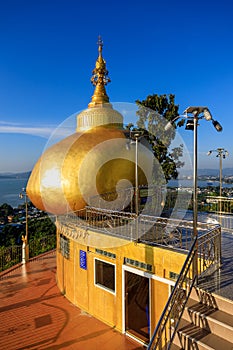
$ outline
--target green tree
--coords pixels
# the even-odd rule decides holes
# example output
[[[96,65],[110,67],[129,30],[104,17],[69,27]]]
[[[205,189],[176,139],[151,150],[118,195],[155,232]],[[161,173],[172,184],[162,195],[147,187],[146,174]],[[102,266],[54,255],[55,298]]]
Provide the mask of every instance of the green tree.
[[[152,147],[155,157],[160,163],[166,182],[173,178],[176,179],[178,175],[178,169],[185,164],[179,160],[183,154],[183,146],[181,143],[179,146],[169,150],[171,143],[175,136],[175,128],[184,124],[184,120],[180,120],[177,124],[173,123],[174,127],[167,130],[165,128],[166,124],[173,121],[179,114],[178,112],[179,106],[175,104],[175,96],[171,94],[169,96],[165,95],[159,95],[156,94],[150,95],[143,101],[137,100],[138,109],[137,114],[138,116],[137,127],[145,132],[146,129],[147,138]],[[157,182],[158,182],[158,168],[153,172]]]
[[[56,233],[56,227],[55,225],[47,215],[44,216],[35,220],[29,220],[28,227],[29,236],[29,240],[31,240],[35,238],[40,238],[46,235],[55,235]]]
[[[1,206],[0,204],[0,218],[1,222],[7,223],[7,218],[9,215],[13,215],[14,214],[14,210],[9,204],[5,203],[4,202]]]
[[[8,204],[7,203],[3,203],[0,207],[1,212],[3,212],[6,216],[8,215],[12,215],[14,213],[14,209]]]
[[[16,244],[20,244],[21,242],[21,236],[23,232],[23,225],[12,224],[8,224],[4,226],[0,234],[0,246],[6,246],[4,247],[10,246]]]

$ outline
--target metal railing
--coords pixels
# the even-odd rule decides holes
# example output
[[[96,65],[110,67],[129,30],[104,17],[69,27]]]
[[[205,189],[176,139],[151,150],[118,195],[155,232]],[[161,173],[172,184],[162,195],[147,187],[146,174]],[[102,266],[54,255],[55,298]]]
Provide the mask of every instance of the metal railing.
[[[73,239],[80,237],[80,230],[82,230],[84,235],[89,231],[103,233],[108,235],[126,239],[133,241],[139,241],[148,244],[165,246],[189,251],[193,241],[193,226],[192,221],[188,220],[171,219],[147,215],[139,215],[137,218],[136,214],[92,207],[87,207],[84,209],[77,212],[59,216],[57,220],[62,232]],[[211,223],[202,223],[198,222],[197,228],[199,236],[204,234],[216,226]]]
[[[4,271],[18,264],[22,263],[22,245],[12,245],[14,246],[4,247],[0,247],[0,272]],[[29,258],[32,258],[41,254],[49,251],[55,248],[56,248],[56,234],[52,235],[47,235],[43,237],[41,237],[35,238],[29,241]]]
[[[189,253],[170,296],[154,332],[147,349],[170,349],[173,340],[177,329],[187,301],[191,292],[191,290],[196,280],[197,276],[193,276],[193,271],[192,264],[194,261],[196,253],[196,239],[193,243]]]
[[[212,272],[220,267],[221,259],[221,230],[220,226],[217,226],[205,234],[195,239],[193,243],[174,287],[162,314],[148,346],[148,350],[163,349],[170,349],[186,304],[190,295],[192,289],[195,284],[198,283],[198,280],[208,273]],[[193,264],[197,257],[198,261],[198,274],[194,274],[195,269],[193,268]]]
[[[125,210],[132,213],[136,211],[135,204],[135,198],[137,190],[134,186],[129,188],[119,189],[116,191],[107,192],[90,197],[88,201],[89,206],[99,208],[106,209],[106,204],[108,209],[112,210],[119,211]],[[145,211],[145,202],[148,201],[147,206],[148,210],[152,209],[155,210],[157,206],[161,207],[160,203],[164,202],[169,197],[169,203],[171,202],[170,197],[168,195],[166,186],[162,185],[161,186],[155,185],[145,186],[141,185],[138,189],[139,209],[140,210],[143,208]],[[172,194],[172,198],[175,196]]]
[[[222,197],[218,196],[207,196],[205,200],[205,203],[200,203],[200,208],[208,212],[222,214],[232,214],[233,216],[233,198]]]
[[[211,273],[215,270],[220,267],[221,261],[221,228],[219,225],[217,226],[198,238],[198,267],[199,275],[198,280],[206,275]]]
[[[16,265],[22,261],[22,245],[12,245],[14,246],[4,247],[0,247],[0,272],[12,267],[12,266]]]
[[[205,215],[208,215],[210,219],[211,218],[217,221],[221,224],[222,230],[226,232],[233,233],[233,198],[222,197],[218,196],[206,196],[205,201],[199,202],[198,207],[201,213],[205,213]]]

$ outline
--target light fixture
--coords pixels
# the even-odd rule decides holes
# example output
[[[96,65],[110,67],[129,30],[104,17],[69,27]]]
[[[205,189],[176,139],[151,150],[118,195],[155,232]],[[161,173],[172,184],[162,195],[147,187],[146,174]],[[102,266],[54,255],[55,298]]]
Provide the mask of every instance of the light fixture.
[[[212,123],[215,128],[218,132],[221,132],[223,128],[222,128],[221,124],[217,121],[216,120],[212,120]]]
[[[204,118],[208,121],[212,120],[212,116],[208,108],[204,108],[203,110],[203,114]]]
[[[194,130],[194,120],[192,119],[188,119],[185,127],[186,130]]]

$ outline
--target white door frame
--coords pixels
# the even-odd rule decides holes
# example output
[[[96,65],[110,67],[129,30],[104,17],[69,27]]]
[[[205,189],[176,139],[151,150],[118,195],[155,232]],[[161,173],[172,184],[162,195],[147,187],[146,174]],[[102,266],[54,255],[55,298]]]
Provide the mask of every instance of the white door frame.
[[[149,324],[151,324],[151,279],[159,281],[164,283],[168,285],[169,291],[169,295],[170,293],[171,289],[170,287],[175,285],[175,281],[172,281],[165,278],[160,277],[148,272],[140,270],[130,266],[126,265],[122,265],[122,333],[127,335],[135,340],[135,339],[140,343],[144,345],[144,343],[142,340],[141,342],[136,338],[126,332],[125,325],[125,271],[127,271],[149,279]],[[152,332],[151,327],[150,329],[150,338],[151,340]]]

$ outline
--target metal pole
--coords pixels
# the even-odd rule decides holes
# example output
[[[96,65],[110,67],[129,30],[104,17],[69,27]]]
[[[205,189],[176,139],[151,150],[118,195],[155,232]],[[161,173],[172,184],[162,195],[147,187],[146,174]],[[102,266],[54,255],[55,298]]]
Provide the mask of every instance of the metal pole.
[[[220,164],[220,171],[219,180],[220,186],[220,190],[219,194],[220,192],[220,198],[222,195],[222,157],[223,155],[222,150],[219,150]]]
[[[198,242],[197,238],[198,234],[197,229],[197,217],[198,213],[197,200],[197,136],[198,116],[198,112],[194,114],[194,149],[193,170],[193,180],[194,184],[193,205],[193,237],[194,241],[196,238],[196,252],[193,265],[193,270],[194,276],[197,276],[198,272]]]
[[[25,242],[27,246],[28,243],[28,205],[27,198],[27,194],[25,194],[25,207],[26,223],[26,231]]]
[[[138,204],[139,206],[138,200],[139,202],[138,183],[138,137],[136,134],[136,137],[135,142],[136,140],[135,149],[135,203],[136,221],[136,240],[138,243],[139,239],[139,235],[138,220],[139,209]]]
[[[221,216],[222,210],[222,197],[221,199],[222,195],[222,162],[223,150],[221,149],[217,150],[219,151],[219,157],[220,159],[219,164],[220,168],[219,177],[219,193],[220,197],[219,202],[219,212],[220,216],[219,221],[220,221],[220,225],[222,225],[222,220]]]
[[[197,203],[197,131],[198,117],[196,116],[194,116],[194,151],[193,170],[194,191],[193,198],[193,237],[196,238],[197,236],[197,210],[198,212]]]
[[[139,212],[138,202],[139,198],[138,187],[138,138],[136,135],[136,139],[135,156],[135,210],[137,217]]]

